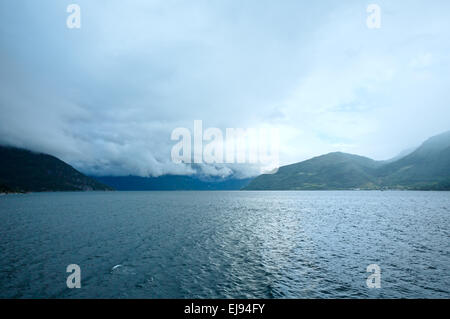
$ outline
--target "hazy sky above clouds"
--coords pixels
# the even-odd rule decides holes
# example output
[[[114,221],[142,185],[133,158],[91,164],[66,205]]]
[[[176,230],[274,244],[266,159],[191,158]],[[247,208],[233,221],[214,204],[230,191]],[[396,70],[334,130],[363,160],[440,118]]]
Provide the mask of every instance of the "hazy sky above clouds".
[[[422,1],[392,1],[208,0],[146,0],[139,1],[105,0],[5,0],[0,2],[0,143],[22,147],[55,155],[88,174],[133,174],[142,176],[189,172],[188,168],[172,163],[169,152],[175,143],[169,139],[175,127],[192,128],[194,119],[202,120],[205,127],[242,128],[265,126],[279,128],[281,136],[280,164],[288,164],[333,151],[342,151],[385,160],[408,148],[419,145],[426,138],[450,129],[450,2],[446,0]],[[381,29],[368,29],[366,7],[371,3],[377,3],[382,9]],[[81,29],[68,29],[66,8],[71,2],[81,6]],[[216,170],[210,167],[203,170],[214,175]]]

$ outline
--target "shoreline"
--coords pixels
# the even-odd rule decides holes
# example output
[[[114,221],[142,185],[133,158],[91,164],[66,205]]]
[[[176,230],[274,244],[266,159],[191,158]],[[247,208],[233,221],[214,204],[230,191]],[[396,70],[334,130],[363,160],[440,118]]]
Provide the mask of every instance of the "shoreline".
[[[0,192],[0,196],[9,195],[24,195],[28,194],[51,193],[92,193],[115,192],[119,193],[130,192],[401,192],[450,192],[450,190],[442,189],[444,190],[427,189],[429,190],[413,189],[387,189],[389,190],[363,189],[356,190],[354,189],[334,189],[312,190],[283,190],[279,189],[265,190],[229,190],[223,189],[225,190],[121,190],[107,191],[103,190],[93,191],[78,191],[74,190],[70,191],[40,191],[18,192]]]

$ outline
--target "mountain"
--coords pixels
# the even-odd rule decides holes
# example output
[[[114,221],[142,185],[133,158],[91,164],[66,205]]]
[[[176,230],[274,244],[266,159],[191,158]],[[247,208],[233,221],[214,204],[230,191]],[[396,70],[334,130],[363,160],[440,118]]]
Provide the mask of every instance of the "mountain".
[[[95,177],[99,181],[117,190],[124,191],[137,191],[164,190],[239,190],[247,185],[251,179],[243,179],[229,178],[225,179],[219,178],[192,176],[170,175],[165,175],[157,177],[120,176],[122,177],[109,176]]]
[[[113,189],[122,190],[295,190],[334,190],[357,189],[401,189],[424,190],[450,190],[450,131],[430,138],[419,147],[389,161],[375,161],[366,157],[338,152],[319,156],[303,162],[281,167],[276,174],[259,176],[254,179],[240,179],[232,177],[225,179],[200,176],[186,176],[168,175],[157,177],[144,177],[130,176],[120,177],[106,176],[93,178],[84,175],[69,165],[53,156],[11,147],[0,146],[0,193],[19,192],[109,190]]]
[[[256,178],[244,189],[249,190],[319,190],[336,189],[371,188],[375,188],[376,179],[374,174],[380,163],[365,157],[337,152],[324,155],[302,162],[286,166],[280,168],[276,174],[268,175],[262,175]]]
[[[426,189],[450,189],[450,131],[433,137],[424,142],[420,147],[410,154],[394,162],[388,164],[380,168],[378,175],[386,187],[393,188]]]
[[[343,153],[332,153],[314,158],[303,162],[281,167],[276,174],[259,176],[249,183],[243,190],[332,190],[355,189],[403,189],[426,190],[450,190],[450,131],[428,139],[418,148],[409,154],[390,161],[377,161],[364,157]]]
[[[390,159],[384,161],[385,163],[389,163],[394,162],[404,157],[405,157],[413,152],[418,148],[416,147],[407,149],[404,150],[394,157]]]
[[[36,153],[27,150],[11,147],[0,146],[0,192],[31,192],[54,191],[78,191],[101,190],[111,190],[111,188],[91,178],[84,175],[66,163],[51,155]]]

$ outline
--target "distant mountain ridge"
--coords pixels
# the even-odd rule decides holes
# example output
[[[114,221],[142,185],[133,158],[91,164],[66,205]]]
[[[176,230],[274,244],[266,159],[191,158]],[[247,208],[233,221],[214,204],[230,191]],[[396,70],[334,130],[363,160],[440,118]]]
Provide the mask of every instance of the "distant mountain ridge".
[[[108,176],[94,177],[99,181],[119,191],[146,191],[159,190],[163,191],[186,190],[239,190],[247,185],[251,180],[250,178],[244,179],[232,178],[220,178],[193,176],[171,175],[164,175],[157,177],[122,176]]]
[[[98,177],[88,177],[54,156],[11,147],[0,146],[0,193],[56,191],[119,190],[282,190],[336,190],[359,189],[399,189],[422,190],[450,190],[450,130],[427,140],[419,147],[389,161],[376,161],[366,157],[338,152],[327,154],[280,168],[276,174],[259,176],[253,179],[242,179],[231,177],[225,179],[201,176],[166,175],[158,177],[123,176],[119,177],[108,176]]]
[[[140,191],[161,190],[239,190],[244,187],[250,182],[250,178],[242,179],[233,177],[225,178],[220,178],[201,176],[166,175],[158,177],[116,176],[88,177],[64,162],[53,156],[13,147],[0,146],[0,193],[29,192],[58,191],[79,191],[102,190]]]
[[[56,191],[80,191],[103,190],[112,190],[112,188],[102,184],[94,179],[88,177],[76,170],[71,166],[55,157],[47,154],[37,153],[22,149],[11,147],[0,146],[0,192],[6,193],[17,192],[33,192]]]
[[[450,130],[427,140],[419,147],[405,156],[389,161],[377,161],[361,156],[337,152],[324,155],[305,161],[280,168],[276,174],[258,176],[242,189],[247,190],[334,190],[357,189],[399,189],[422,190],[450,190]]]

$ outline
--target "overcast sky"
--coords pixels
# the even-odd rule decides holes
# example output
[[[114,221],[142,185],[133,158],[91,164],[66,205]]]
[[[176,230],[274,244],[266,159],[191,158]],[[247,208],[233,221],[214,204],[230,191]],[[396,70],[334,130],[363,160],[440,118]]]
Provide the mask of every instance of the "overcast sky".
[[[134,1],[112,0],[2,0],[0,4],[0,143],[22,147],[55,155],[88,174],[107,175],[138,175],[143,176],[190,172],[186,167],[172,163],[170,133],[178,126],[192,129],[194,119],[202,120],[205,127],[227,128],[274,127],[280,129],[280,164],[288,164],[333,151],[340,151],[367,156],[378,160],[387,159],[408,148],[418,145],[426,138],[450,129],[450,1],[392,1],[208,0],[150,0]],[[66,27],[67,5],[77,3],[81,9],[81,29],[70,29]],[[371,3],[377,3],[381,9],[381,29],[368,29],[366,7]],[[209,167],[203,171],[215,174],[217,169]],[[253,174],[242,165],[241,174]],[[230,172],[221,168],[220,175]]]

